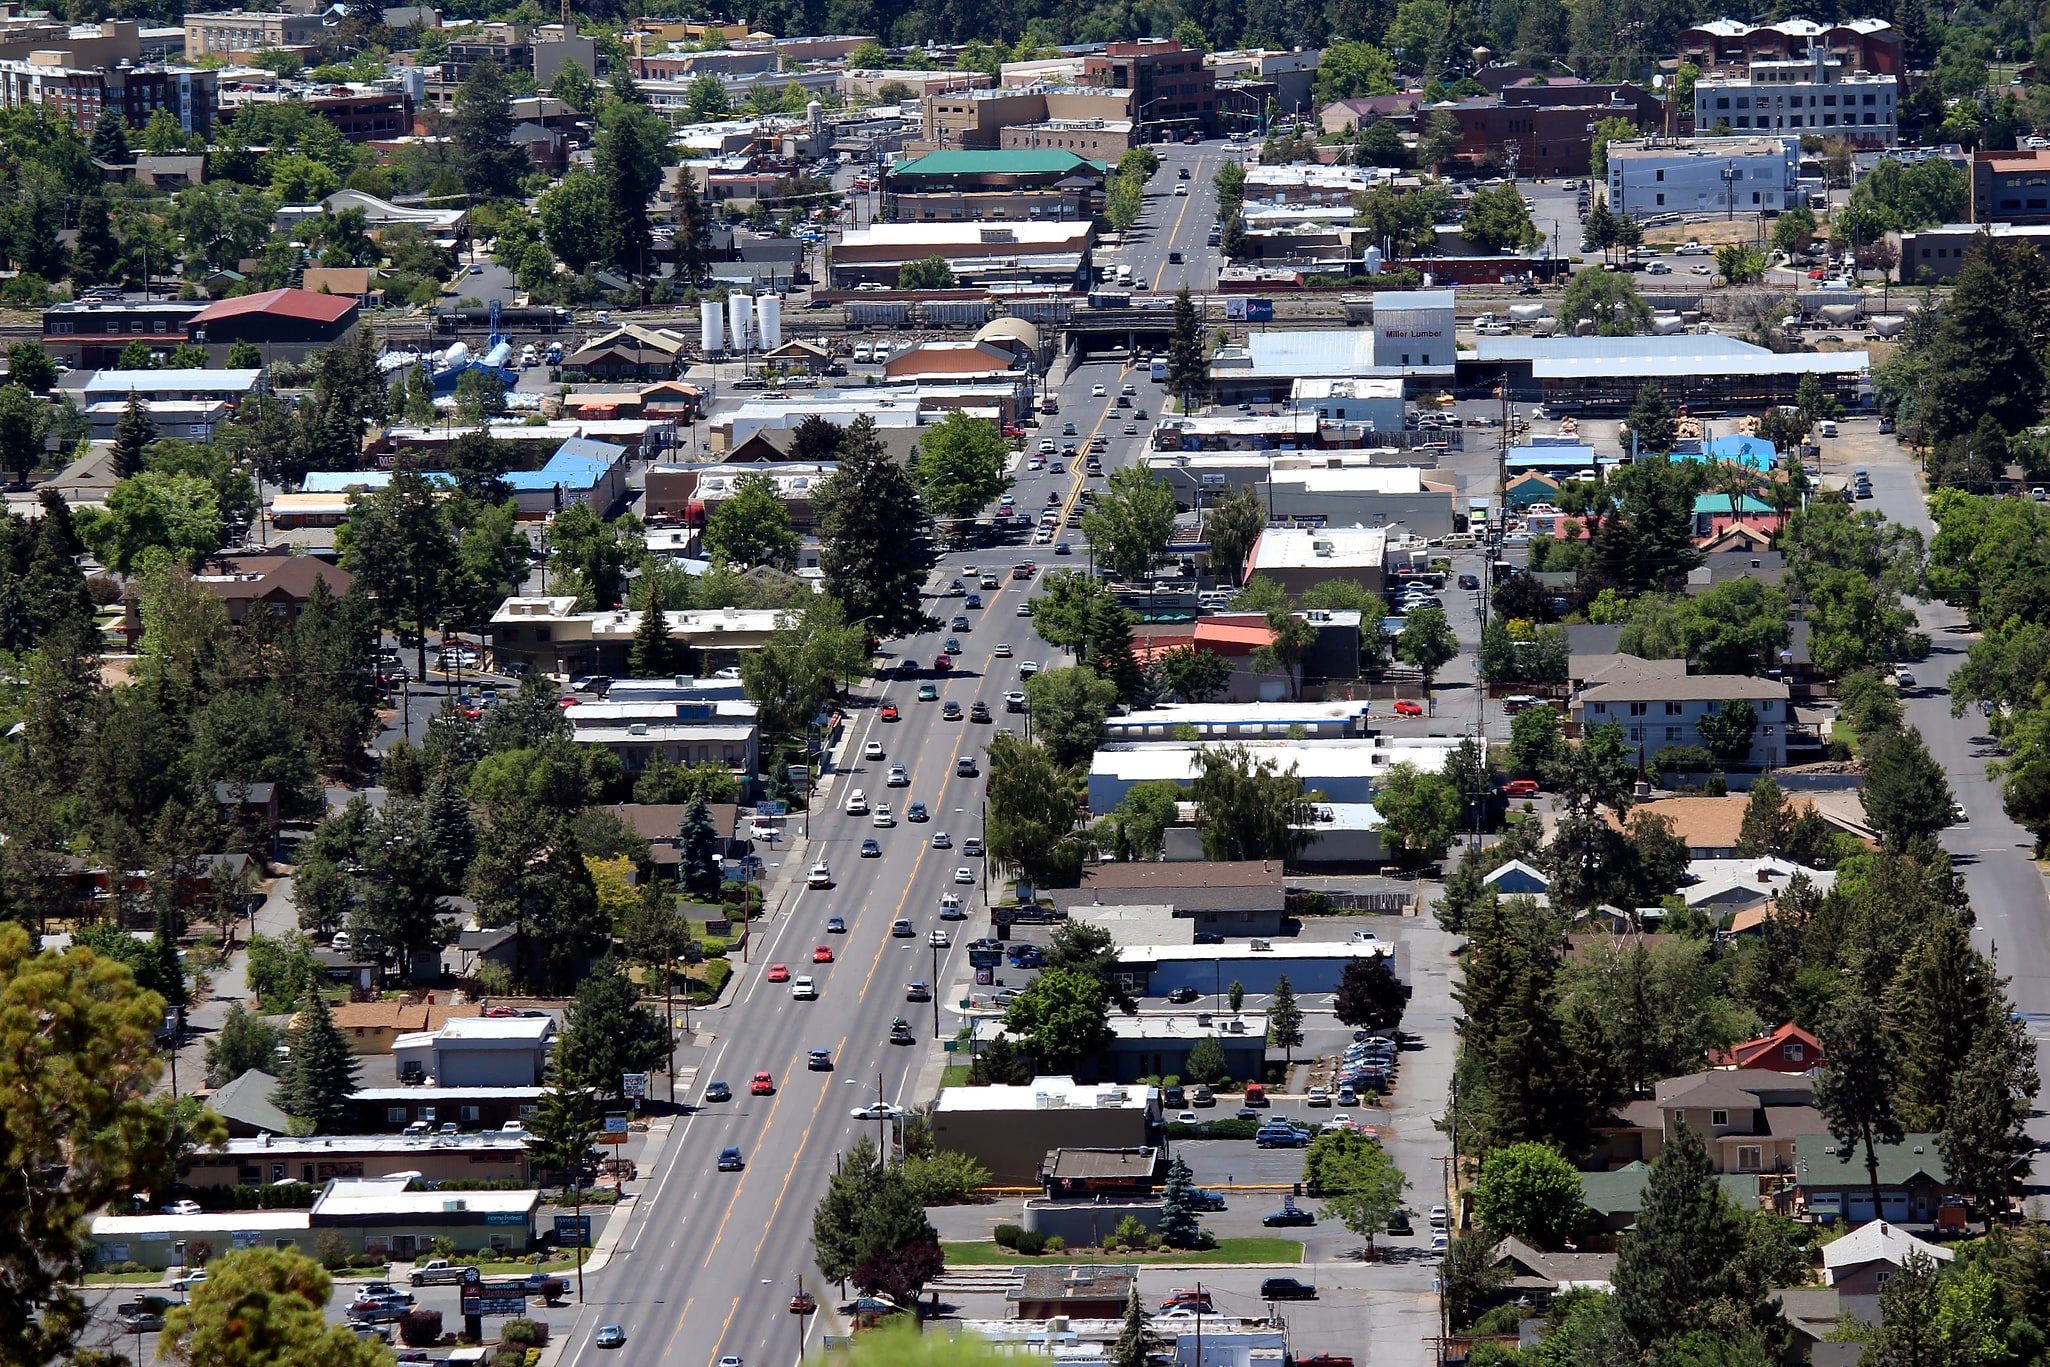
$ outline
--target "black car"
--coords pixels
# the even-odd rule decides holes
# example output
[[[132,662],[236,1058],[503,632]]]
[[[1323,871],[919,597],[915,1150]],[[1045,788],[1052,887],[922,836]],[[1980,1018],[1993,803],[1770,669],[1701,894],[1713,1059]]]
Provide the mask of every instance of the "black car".
[[[1259,1297],[1264,1300],[1304,1300],[1317,1298],[1316,1288],[1291,1277],[1273,1277],[1262,1280]]]
[[[880,848],[878,842],[873,839],[865,839],[860,848],[860,858],[880,857]]]
[[[1282,1227],[1315,1226],[1317,1217],[1310,1211],[1302,1207],[1289,1206],[1263,1216],[1262,1223],[1264,1227]]]
[[[1480,586],[1479,578],[1472,574],[1460,574],[1457,579],[1458,587],[1463,590],[1478,590]]]

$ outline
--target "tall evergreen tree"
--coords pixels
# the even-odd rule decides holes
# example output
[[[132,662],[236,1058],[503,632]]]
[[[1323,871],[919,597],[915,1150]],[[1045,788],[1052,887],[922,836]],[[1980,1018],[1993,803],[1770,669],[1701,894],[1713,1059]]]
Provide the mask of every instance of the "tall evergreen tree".
[[[887,455],[873,421],[865,414],[855,419],[844,432],[837,471],[814,493],[825,590],[841,604],[847,622],[866,622],[868,630],[878,636],[910,635],[927,627],[919,590],[936,559],[930,519],[906,470]]]
[[[349,1099],[357,1087],[358,1063],[348,1044],[333,1023],[330,1009],[313,984],[309,984],[286,1038],[292,1055],[274,1099],[279,1108],[315,1133],[343,1133],[349,1121]]]
[[[1623,1324],[1642,1350],[1673,1340],[1706,1321],[1704,1310],[1732,1291],[1731,1266],[1744,1248],[1743,1218],[1720,1191],[1701,1136],[1681,1120],[1652,1166],[1634,1230],[1622,1239],[1612,1280]]]
[[[1815,1099],[1833,1137],[1842,1144],[1862,1146],[1875,1211],[1880,1209],[1877,1146],[1901,1142],[1904,1132],[1893,1097],[1900,1066],[1877,1004],[1855,985],[1838,1003],[1819,1035],[1827,1062],[1815,1086]]]
[[[673,638],[655,581],[651,576],[646,583],[640,619],[633,637],[629,655],[628,672],[634,678],[667,678],[679,672],[680,652]]]
[[[1167,1247],[1178,1249],[1193,1249],[1203,1246],[1203,1234],[1195,1207],[1194,1194],[1194,1180],[1188,1164],[1178,1155],[1170,1161],[1163,1190],[1161,1217],[1158,1231]]]
[[[143,472],[145,450],[157,437],[156,430],[146,414],[139,392],[131,391],[126,407],[114,430],[112,446],[112,462],[117,476],[123,480]]]
[[[719,867],[714,860],[718,837],[708,805],[703,798],[695,798],[687,807],[679,829],[680,851],[679,879],[683,887],[691,896],[704,900],[717,896],[721,879]]]

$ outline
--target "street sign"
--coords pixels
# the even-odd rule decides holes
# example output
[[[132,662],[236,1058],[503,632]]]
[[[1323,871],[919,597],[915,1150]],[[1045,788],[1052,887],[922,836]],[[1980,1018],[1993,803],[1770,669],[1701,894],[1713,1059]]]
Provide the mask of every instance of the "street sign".
[[[567,1215],[559,1214],[554,1217],[554,1227],[556,1242],[559,1247],[587,1247],[591,1244],[592,1226],[592,1216],[588,1214],[580,1215]]]
[[[644,1099],[647,1094],[649,1075],[645,1073],[628,1073],[622,1075],[622,1095],[630,1099]]]

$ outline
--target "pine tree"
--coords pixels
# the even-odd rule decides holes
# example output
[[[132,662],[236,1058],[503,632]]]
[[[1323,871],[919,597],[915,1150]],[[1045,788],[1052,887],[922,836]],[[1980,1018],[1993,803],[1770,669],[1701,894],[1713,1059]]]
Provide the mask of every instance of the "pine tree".
[[[1285,1054],[1285,1063],[1292,1063],[1292,1049],[1304,1043],[1303,1024],[1303,1013],[1289,978],[1284,974],[1277,978],[1268,1009],[1269,1047],[1283,1047]]]
[[[686,892],[701,900],[708,900],[718,895],[721,880],[719,868],[714,860],[717,844],[717,835],[708,804],[701,798],[695,798],[687,808],[679,827],[680,855],[679,878]]]
[[[115,425],[112,448],[112,460],[118,479],[130,478],[143,472],[145,450],[157,437],[156,430],[147,416],[139,392],[131,391],[124,413]]]
[[[1742,1217],[1721,1193],[1700,1135],[1681,1121],[1652,1165],[1634,1231],[1622,1240],[1612,1281],[1623,1323],[1641,1348],[1647,1349],[1680,1336],[1705,1320],[1703,1310],[1731,1290],[1730,1267],[1745,1243]]]
[[[273,1099],[281,1109],[315,1133],[342,1132],[349,1119],[350,1099],[357,1087],[358,1062],[333,1022],[329,1007],[310,983],[286,1039],[291,1051],[289,1066]]]
[[[1137,1278],[1132,1280],[1121,1330],[1110,1352],[1110,1367],[1148,1367],[1148,1327],[1150,1318],[1140,1297]]]
[[[641,616],[630,647],[629,674],[636,678],[661,678],[675,676],[679,667],[678,652],[652,576],[647,583]]]
[[[1177,1249],[1193,1249],[1203,1246],[1204,1238],[1195,1207],[1193,1176],[1187,1163],[1178,1154],[1169,1164],[1163,1191],[1159,1232],[1165,1245]]]
[[[1898,1058],[1883,1026],[1879,1007],[1855,985],[1839,1003],[1819,1034],[1827,1062],[1815,1086],[1815,1100],[1828,1125],[1830,1134],[1841,1144],[1863,1146],[1875,1212],[1880,1208],[1877,1145],[1899,1143],[1905,1134],[1894,1104],[1894,1085],[1899,1072]]]
[[[1991,965],[1971,945],[1968,932],[1956,917],[1939,917],[1916,941],[1897,968],[1883,1001],[1884,1024],[1899,1060],[1895,1098],[1903,1129],[1919,1133],[1942,1129],[1961,1062],[1970,1056],[1976,1039],[2006,1015],[2007,1009]]]

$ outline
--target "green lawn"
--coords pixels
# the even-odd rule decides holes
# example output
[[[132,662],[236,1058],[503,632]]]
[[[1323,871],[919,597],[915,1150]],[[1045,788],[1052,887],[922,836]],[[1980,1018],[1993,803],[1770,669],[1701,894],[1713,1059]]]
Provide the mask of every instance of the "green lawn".
[[[1022,1264],[1114,1263],[1225,1264],[1294,1264],[1302,1261],[1304,1245],[1300,1241],[1282,1238],[1248,1237],[1221,1240],[1215,1248],[1154,1253],[1102,1253],[1070,1250],[1057,1254],[1051,1252],[1035,1257],[997,1246],[994,1242],[942,1243],[945,1262],[952,1266],[988,1266]]]

